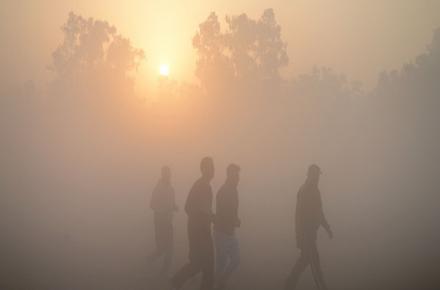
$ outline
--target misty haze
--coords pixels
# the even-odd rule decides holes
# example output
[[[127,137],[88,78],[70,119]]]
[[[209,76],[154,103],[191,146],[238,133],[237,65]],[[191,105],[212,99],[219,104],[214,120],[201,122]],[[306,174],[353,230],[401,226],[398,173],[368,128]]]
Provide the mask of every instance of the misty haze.
[[[0,290],[123,290],[202,289],[271,290],[275,289],[418,290],[440,290],[440,2],[433,0],[273,1],[161,1],[55,1],[0,1]]]

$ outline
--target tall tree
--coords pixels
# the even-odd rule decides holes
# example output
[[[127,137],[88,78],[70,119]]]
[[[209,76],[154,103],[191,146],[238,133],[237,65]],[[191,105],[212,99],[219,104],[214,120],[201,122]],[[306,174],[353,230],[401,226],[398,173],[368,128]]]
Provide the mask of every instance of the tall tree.
[[[199,29],[193,39],[193,45],[197,52],[198,59],[197,63],[196,74],[204,87],[210,89],[214,87],[225,87],[243,84],[255,84],[263,81],[280,79],[280,69],[288,64],[288,58],[286,50],[287,45],[281,38],[281,27],[277,23],[272,9],[267,9],[258,20],[251,19],[245,14],[225,17],[227,28],[223,33],[220,23],[216,14],[212,13],[204,22],[199,25]]]
[[[52,61],[50,68],[55,75],[55,82],[64,86],[74,83],[76,86],[80,85],[87,89],[96,90],[107,88],[111,85],[109,92],[116,88],[119,91],[132,88],[132,78],[130,75],[138,66],[144,57],[144,52],[140,49],[134,48],[128,39],[118,34],[116,28],[105,21],[97,20],[90,18],[86,19],[71,12],[66,22],[62,27],[63,37],[63,41],[52,54]]]

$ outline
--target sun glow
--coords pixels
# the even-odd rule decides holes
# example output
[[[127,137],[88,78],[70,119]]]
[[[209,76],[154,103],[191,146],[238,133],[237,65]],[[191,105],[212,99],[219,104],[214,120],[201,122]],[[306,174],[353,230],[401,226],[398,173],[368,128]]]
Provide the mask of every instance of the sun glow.
[[[165,76],[165,77],[169,76],[170,70],[169,65],[167,64],[160,64],[159,69],[159,73],[161,76]]]

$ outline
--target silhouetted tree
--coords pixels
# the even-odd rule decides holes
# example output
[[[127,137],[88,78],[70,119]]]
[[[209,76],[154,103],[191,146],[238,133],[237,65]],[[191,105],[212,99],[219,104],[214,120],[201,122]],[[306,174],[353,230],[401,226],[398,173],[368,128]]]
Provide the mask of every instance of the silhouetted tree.
[[[64,37],[63,41],[52,54],[52,62],[50,69],[55,73],[55,82],[57,82],[62,86],[69,85],[81,86],[88,90],[97,91],[101,91],[105,88],[104,92],[124,91],[132,89],[132,80],[130,73],[134,71],[144,57],[143,51],[133,47],[128,39],[118,34],[116,28],[105,21],[97,20],[92,18],[86,19],[71,12],[68,17],[67,22],[62,26],[62,30]]]
[[[248,18],[246,14],[242,14],[238,16],[226,17],[226,21],[228,24],[229,30],[226,35],[228,41],[227,46],[231,53],[231,59],[235,69],[236,78],[248,78],[260,80],[271,80],[280,78],[279,69],[288,64],[288,58],[286,50],[287,45],[281,38],[281,27],[277,24],[274,13],[272,9],[266,9],[259,20],[253,20]]]
[[[429,163],[436,167],[440,159],[437,149],[440,144],[440,137],[438,126],[440,120],[438,112],[440,105],[440,99],[438,93],[440,89],[439,77],[440,73],[440,28],[434,31],[432,42],[428,46],[426,52],[420,55],[412,62],[406,64],[399,70],[381,73],[377,86],[372,94],[372,106],[376,111],[380,122],[376,125],[387,129],[391,140],[388,144],[394,144],[394,151],[398,151],[407,156],[414,156],[414,162],[425,165]],[[417,152],[422,153],[424,157],[413,155]]]
[[[354,146],[353,136],[356,135],[356,130],[362,118],[360,106],[364,96],[359,82],[350,81],[346,76],[326,67],[316,67],[309,73],[300,75],[289,83],[288,89],[286,95],[278,106],[276,116],[283,119],[280,125],[287,130],[282,133],[291,132],[286,136],[300,134],[304,137],[299,140],[295,140],[296,144],[302,143],[312,148],[319,148],[324,143],[328,147],[341,148]]]
[[[221,30],[217,15],[213,11],[204,22],[199,25],[199,30],[193,38],[193,46],[197,51],[198,57],[197,62],[196,75],[201,81],[204,86],[209,89],[216,89],[233,79],[233,68],[228,57],[225,53],[226,46],[225,43],[225,37]]]
[[[437,95],[440,85],[438,78],[440,71],[440,28],[434,32],[433,39],[426,52],[418,56],[415,61],[405,64],[400,71],[382,72],[380,76],[378,84],[374,92],[377,95],[386,96],[393,104],[398,109],[408,117],[407,113],[413,115],[417,112],[407,110],[417,110],[418,114],[424,115],[434,107],[438,107],[440,100]]]
[[[216,13],[212,13],[204,22],[199,25],[199,29],[193,39],[193,45],[198,55],[196,74],[203,86],[209,90],[213,89],[237,86],[242,83],[255,85],[260,82],[268,80],[275,81],[280,79],[279,70],[288,64],[288,58],[286,50],[286,44],[281,37],[281,28],[277,23],[272,9],[266,9],[258,21],[251,19],[245,14],[234,16],[227,16],[226,21],[228,28],[223,33]]]
[[[438,247],[432,246],[426,246],[425,241],[432,241],[433,245],[438,244],[439,236],[436,231],[438,219],[439,190],[440,154],[438,149],[440,145],[439,115],[440,101],[440,28],[434,31],[433,37],[425,52],[421,54],[400,69],[381,73],[377,86],[369,97],[370,104],[369,108],[374,114],[371,120],[372,136],[377,143],[371,142],[370,147],[376,150],[374,153],[380,161],[377,168],[383,168],[382,172],[386,173],[388,184],[388,192],[395,193],[395,197],[399,202],[401,211],[392,218],[390,214],[382,222],[390,224],[406,222],[405,227],[412,221],[406,216],[414,216],[414,220],[424,227],[414,227],[410,234],[415,239],[398,237],[394,241],[410,240],[411,244],[402,249],[395,263],[408,264],[387,274],[392,282],[389,288],[400,289],[437,289],[440,284],[438,277],[435,273],[440,251]],[[424,261],[422,269],[407,261],[413,259]],[[423,213],[416,214],[422,208]],[[418,258],[408,258],[412,256]]]
[[[49,68],[55,75],[49,87],[49,92],[51,103],[47,113],[51,115],[54,131],[58,134],[66,134],[64,127],[73,127],[77,128],[74,135],[71,131],[69,135],[76,140],[86,139],[104,143],[105,138],[113,139],[117,132],[110,133],[107,128],[127,128],[134,127],[128,123],[135,123],[138,118],[142,118],[142,114],[137,114],[140,109],[134,90],[134,78],[137,67],[144,58],[144,52],[140,49],[134,48],[129,39],[117,33],[117,29],[105,21],[85,18],[70,11],[67,21],[62,25],[63,38],[61,43],[52,54],[52,61]],[[127,138],[123,134],[129,130],[120,129],[118,138]]]

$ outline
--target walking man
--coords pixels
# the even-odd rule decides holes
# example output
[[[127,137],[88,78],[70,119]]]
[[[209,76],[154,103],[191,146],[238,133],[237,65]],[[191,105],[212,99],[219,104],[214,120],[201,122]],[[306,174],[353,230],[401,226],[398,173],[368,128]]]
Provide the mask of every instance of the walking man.
[[[216,195],[216,214],[214,226],[214,232],[216,251],[216,267],[217,289],[224,289],[226,283],[230,276],[237,268],[240,262],[239,242],[235,234],[235,229],[240,226],[240,220],[238,216],[239,200],[237,186],[238,188],[240,167],[234,164],[232,164],[227,167],[227,177],[225,182]]]
[[[200,287],[201,290],[209,290],[213,289],[214,277],[214,252],[211,225],[214,216],[212,212],[212,203],[213,195],[210,183],[214,175],[214,164],[212,158],[206,157],[201,160],[200,168],[202,175],[194,184],[190,191],[186,201],[185,208],[188,218],[189,258],[189,262],[180,269],[171,280],[172,289],[181,289],[187,280],[200,272],[202,273],[202,279]]]
[[[148,257],[150,262],[152,262],[163,256],[164,260],[161,273],[166,275],[168,272],[171,265],[173,254],[173,245],[174,241],[173,234],[173,217],[174,213],[177,209],[174,190],[171,184],[171,171],[169,167],[163,166],[161,172],[161,176],[156,186],[153,191],[150,203],[150,206],[154,213],[154,225],[156,245],[156,249],[154,253]]]
[[[321,196],[318,186],[321,170],[317,165],[311,165],[308,169],[306,181],[299,190],[297,198],[296,215],[296,234],[297,246],[301,251],[300,256],[293,268],[291,273],[286,282],[285,290],[291,290],[295,289],[300,275],[308,265],[310,265],[315,282],[318,289],[327,289],[321,268],[317,245],[317,232],[320,226],[323,226],[331,239],[333,234],[323,212]]]

